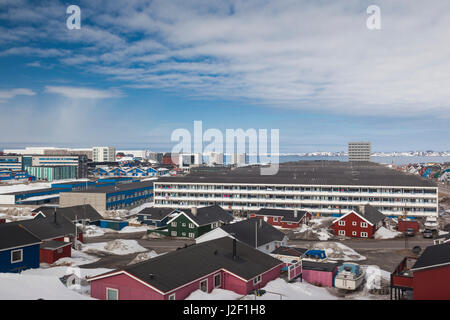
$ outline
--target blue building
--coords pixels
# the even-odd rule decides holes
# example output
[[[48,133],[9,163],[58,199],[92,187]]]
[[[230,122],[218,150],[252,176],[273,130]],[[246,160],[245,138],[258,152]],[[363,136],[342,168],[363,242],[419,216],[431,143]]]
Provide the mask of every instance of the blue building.
[[[153,200],[153,181],[145,181],[143,182],[119,183],[112,186],[97,187],[93,189],[78,191],[61,193],[60,198],[60,207],[64,207],[85,204],[91,204],[97,211],[101,213],[107,210],[128,209]]]
[[[17,171],[21,171],[24,169],[22,161],[22,156],[13,156],[1,155],[0,158],[0,171],[4,170]]]
[[[147,225],[158,227],[162,227],[166,226],[170,216],[173,213],[178,213],[178,211],[170,208],[158,208],[152,207],[150,208],[145,208],[138,213],[137,217],[140,222]]]
[[[24,228],[17,224],[9,225],[11,224],[2,224],[0,227],[0,272],[20,272],[27,269],[34,268],[39,268],[40,258],[40,245],[42,241]]]
[[[36,189],[24,191],[20,191],[3,194],[0,194],[0,204],[18,204],[37,205],[58,203],[60,193],[72,191],[71,187],[67,186],[66,188],[62,187],[58,188],[52,188]]]

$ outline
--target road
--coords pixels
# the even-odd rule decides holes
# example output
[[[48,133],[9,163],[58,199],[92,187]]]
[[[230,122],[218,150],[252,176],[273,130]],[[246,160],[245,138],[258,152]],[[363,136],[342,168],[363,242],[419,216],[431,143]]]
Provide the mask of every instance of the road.
[[[368,239],[360,240],[356,239],[354,240],[344,240],[339,242],[351,248],[356,250],[361,249],[390,249],[394,250],[399,249],[405,249],[405,240],[403,239],[380,240]],[[416,246],[419,246],[423,249],[428,246],[433,244],[433,241],[430,239],[426,239],[419,237],[409,238],[407,241],[407,248],[410,249]],[[298,240],[289,240],[288,244],[293,245],[297,247],[308,246],[316,241]]]

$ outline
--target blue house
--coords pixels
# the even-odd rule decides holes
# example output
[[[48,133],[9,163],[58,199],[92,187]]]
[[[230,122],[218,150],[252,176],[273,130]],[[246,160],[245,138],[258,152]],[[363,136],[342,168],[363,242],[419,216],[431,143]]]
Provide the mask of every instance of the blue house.
[[[156,176],[158,175],[158,171],[155,169],[150,167],[145,169],[147,173],[147,176]]]
[[[97,168],[92,171],[92,173],[96,176],[109,176],[109,172],[106,170],[101,168]]]
[[[170,208],[158,208],[153,207],[149,208],[145,208],[137,214],[138,220],[139,221],[144,224],[157,227],[162,227],[166,226],[169,219],[169,216],[173,213],[178,213],[178,211]]]
[[[39,268],[40,264],[40,244],[43,242],[19,224],[2,224],[0,227],[0,272],[13,272],[17,273],[30,268]]]

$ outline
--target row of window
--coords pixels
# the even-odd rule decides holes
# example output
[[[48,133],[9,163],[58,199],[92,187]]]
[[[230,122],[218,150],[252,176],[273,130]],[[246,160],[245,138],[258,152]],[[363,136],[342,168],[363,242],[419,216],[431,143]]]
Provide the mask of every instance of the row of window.
[[[406,194],[419,194],[428,193],[435,194],[437,189],[412,189],[390,188],[359,188],[337,187],[294,187],[260,186],[253,186],[213,185],[175,185],[155,184],[155,189],[189,190],[220,190],[259,191],[297,191],[302,192],[306,191],[325,192],[371,193],[383,193]]]
[[[111,288],[107,287],[106,290],[106,299],[109,300],[119,300],[119,290],[114,288]],[[214,284],[214,289],[216,288],[220,288],[222,285],[222,280],[221,273],[216,273],[213,278]],[[208,292],[208,278],[204,279],[199,282],[199,289],[204,292]],[[262,280],[262,277],[263,276],[259,275],[253,279],[253,285],[259,284]],[[174,293],[169,295],[168,300],[176,300],[176,293]]]
[[[189,223],[189,226],[187,226],[191,229],[193,229],[195,227],[193,223]],[[177,227],[177,221],[176,223],[175,221],[171,223],[172,227]],[[181,225],[182,227],[186,227],[186,223],[181,223]]]
[[[360,222],[360,227],[365,228],[367,228],[368,227],[368,223],[366,222]],[[344,226],[346,225],[346,221],[342,220],[341,220],[337,222],[339,226]],[[352,221],[352,226],[357,226],[357,222],[356,221]]]
[[[338,235],[345,236],[346,236],[346,230],[338,230]],[[368,233],[366,232],[360,232],[360,237],[364,237],[366,238],[368,237]],[[357,236],[357,232],[356,231],[352,231],[352,236]]]

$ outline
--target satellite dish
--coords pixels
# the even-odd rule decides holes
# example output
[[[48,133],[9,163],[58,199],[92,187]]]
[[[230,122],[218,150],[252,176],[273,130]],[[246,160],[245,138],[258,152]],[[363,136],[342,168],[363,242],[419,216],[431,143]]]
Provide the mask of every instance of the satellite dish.
[[[414,254],[418,255],[421,251],[422,250],[420,246],[414,246],[412,250]]]

